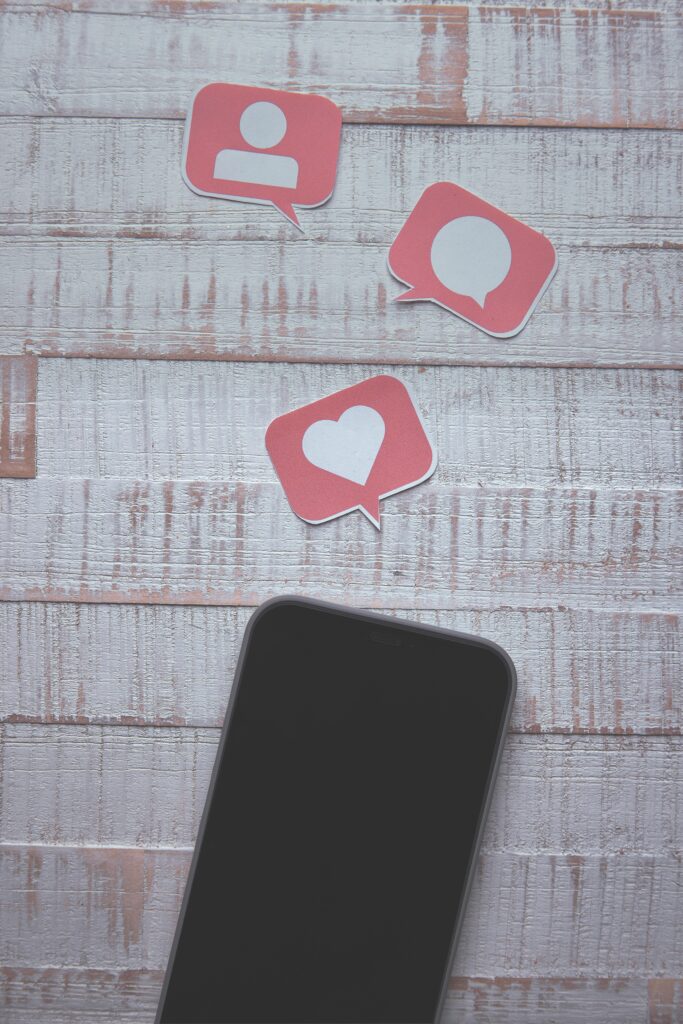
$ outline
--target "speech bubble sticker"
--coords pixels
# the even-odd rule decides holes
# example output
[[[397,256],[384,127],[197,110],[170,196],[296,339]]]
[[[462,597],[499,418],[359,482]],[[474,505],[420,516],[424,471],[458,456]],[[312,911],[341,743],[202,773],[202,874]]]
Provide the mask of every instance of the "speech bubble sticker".
[[[267,428],[265,440],[267,450],[292,509],[299,518],[316,526],[356,510],[361,511],[376,528],[380,528],[380,500],[417,485],[431,476],[436,467],[436,454],[409,390],[399,379],[388,375],[378,375],[274,419]]]
[[[394,300],[400,302],[424,300],[432,301],[495,337],[508,338],[522,330],[557,269],[557,257],[553,245],[544,235],[492,205],[473,193],[450,182],[438,182],[426,188],[390,248],[387,264],[393,276],[412,287]]]
[[[327,201],[334,190],[341,133],[341,110],[324,96],[224,83],[212,83],[197,90],[186,119],[182,164],[183,178],[190,189],[201,195],[274,206],[302,231],[294,206],[315,207]]]

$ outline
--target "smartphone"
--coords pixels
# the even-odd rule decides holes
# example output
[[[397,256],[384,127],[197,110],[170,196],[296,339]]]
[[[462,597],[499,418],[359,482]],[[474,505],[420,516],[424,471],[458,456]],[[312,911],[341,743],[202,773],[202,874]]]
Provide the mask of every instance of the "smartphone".
[[[284,597],[267,602],[254,614],[247,628],[156,1019],[159,1024],[433,1024],[441,1012],[470,881],[515,690],[515,671],[508,654],[490,641],[297,597]]]

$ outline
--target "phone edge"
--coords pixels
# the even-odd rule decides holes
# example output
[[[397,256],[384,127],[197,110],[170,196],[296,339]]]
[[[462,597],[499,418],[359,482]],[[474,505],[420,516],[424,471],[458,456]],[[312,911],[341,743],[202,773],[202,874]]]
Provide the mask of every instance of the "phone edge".
[[[466,633],[432,625],[303,596],[285,594],[268,599],[257,607],[249,619],[244,632],[220,738],[210,779],[172,943],[165,971],[154,1024],[163,1024],[162,1014],[187,906],[212,801],[218,770],[220,764],[245,661],[254,627],[263,614],[275,606],[293,604],[335,611],[349,617],[383,623],[387,622],[414,629],[421,633],[430,632],[463,640],[475,646],[484,647],[495,652],[506,665],[508,685],[506,704],[486,785],[485,794],[476,828],[469,862],[466,871],[462,897],[455,923],[442,984],[432,1024],[439,1024],[448,991],[448,984],[474,877],[474,869],[478,857],[492,798],[517,689],[517,675],[515,666],[508,652],[495,642]]]
[[[286,597],[274,597],[258,606],[250,617],[245,629],[235,670],[222,728],[195,843],[191,862],[186,881],[173,939],[166,966],[154,1024],[162,1024],[162,1015],[180,936],[196,870],[198,860],[212,802],[217,775],[229,729],[230,722],[241,679],[243,665],[248,651],[254,625],[265,610],[279,603],[289,603]]]

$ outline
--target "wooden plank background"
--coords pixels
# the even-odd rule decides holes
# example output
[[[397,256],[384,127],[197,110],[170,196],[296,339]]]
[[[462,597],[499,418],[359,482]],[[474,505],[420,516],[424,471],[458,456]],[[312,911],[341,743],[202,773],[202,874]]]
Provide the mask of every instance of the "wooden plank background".
[[[343,107],[346,120],[377,123],[518,124],[654,127],[678,128],[683,74],[678,56],[682,23],[680,12],[602,10],[596,11],[419,4],[334,3],[330,4],[249,2],[236,11],[216,4],[207,16],[202,2],[109,4],[104,3],[8,5],[2,55],[7,78],[0,94],[0,111],[31,114],[54,113],[177,117],[185,113],[188,97],[205,81],[220,80],[229,67],[234,81],[252,80],[274,87],[323,91]]]
[[[683,95],[679,0],[627,2],[542,0],[532,8],[504,4],[304,3],[207,0],[63,0],[4,4],[0,16],[0,578],[0,1016],[4,1024],[152,1021],[241,637],[258,602],[285,591],[332,598],[491,637],[509,649],[520,671],[518,700],[443,1019],[451,1024],[674,1024],[683,1020],[683,726],[680,652]],[[314,529],[291,515],[263,448],[264,429],[273,416],[381,370],[395,373],[414,389],[440,454],[437,474],[422,488],[385,501],[380,534],[358,515]],[[303,236],[274,211],[195,196],[180,181],[182,117],[193,89],[212,78],[322,91],[341,104],[345,119],[337,189],[328,205],[302,213]],[[515,339],[495,341],[427,303],[406,309],[391,302],[402,289],[385,270],[387,247],[426,183],[454,179],[546,232],[559,249],[560,271],[526,329]]]
[[[415,363],[455,363],[672,367],[679,364],[683,313],[679,290],[683,161],[679,133],[656,131],[411,127],[356,125],[345,127],[337,187],[330,203],[300,215],[307,236],[295,236],[281,214],[194,196],[177,175],[182,122],[102,118],[0,118],[0,162],[7,177],[7,215],[1,230],[13,239],[0,253],[6,300],[1,299],[0,347],[7,352],[33,351],[45,354],[138,356],[244,360]],[[561,261],[556,279],[523,333],[499,345],[428,303],[408,310],[391,301],[403,288],[386,274],[387,247],[427,181],[450,178],[483,194],[548,234],[557,244]],[[135,188],[129,187],[128,167],[135,167]]]

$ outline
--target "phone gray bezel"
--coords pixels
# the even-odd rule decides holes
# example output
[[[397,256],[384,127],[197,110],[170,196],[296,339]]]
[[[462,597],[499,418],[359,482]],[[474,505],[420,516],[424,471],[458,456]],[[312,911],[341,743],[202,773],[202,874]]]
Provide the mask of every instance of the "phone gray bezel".
[[[218,770],[220,765],[236,697],[254,626],[266,612],[280,605],[296,605],[332,612],[342,616],[422,634],[445,636],[492,651],[499,656],[507,668],[508,688],[505,707],[491,763],[466,871],[462,896],[456,917],[445,971],[433,1024],[438,1024],[448,990],[448,983],[474,875],[474,869],[492,796],[516,692],[517,680],[516,670],[511,658],[504,649],[492,641],[451,630],[295,595],[285,595],[267,600],[256,609],[246,626],[212,772],[176,927],[155,1018],[155,1024],[162,1024],[161,1016],[173,967],[203,839],[211,807]]]

